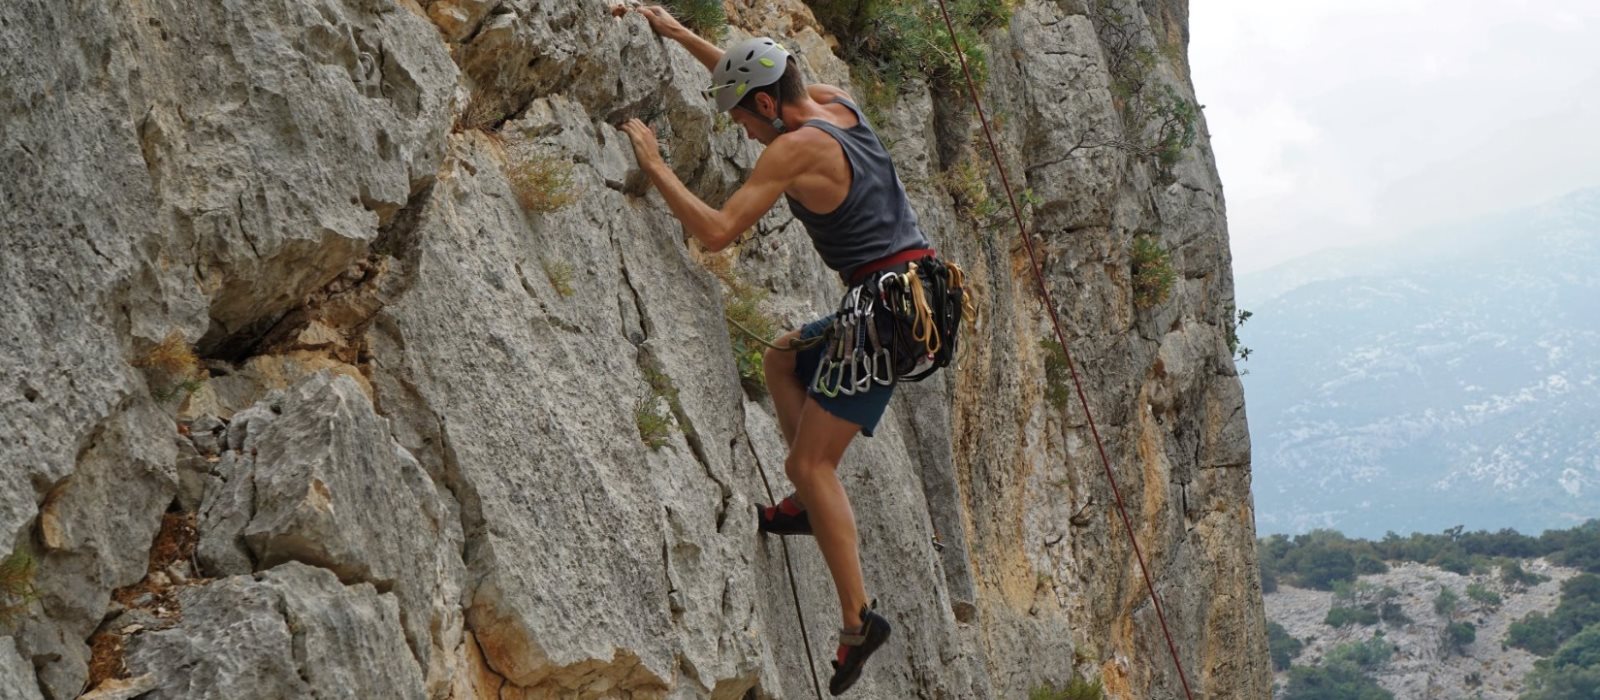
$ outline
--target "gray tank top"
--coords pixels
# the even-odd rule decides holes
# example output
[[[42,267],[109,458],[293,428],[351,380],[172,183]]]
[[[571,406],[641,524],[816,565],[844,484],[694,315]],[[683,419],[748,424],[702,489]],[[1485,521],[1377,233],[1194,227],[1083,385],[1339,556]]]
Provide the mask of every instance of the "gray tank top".
[[[856,126],[844,129],[823,120],[809,120],[802,125],[818,128],[832,136],[840,145],[849,164],[852,180],[846,199],[830,213],[813,213],[791,197],[784,195],[792,213],[801,221],[825,264],[839,273],[847,285],[857,267],[910,249],[931,247],[930,241],[920,228],[889,154],[870,127],[861,111],[847,99],[837,96],[832,102],[846,105],[859,120]]]

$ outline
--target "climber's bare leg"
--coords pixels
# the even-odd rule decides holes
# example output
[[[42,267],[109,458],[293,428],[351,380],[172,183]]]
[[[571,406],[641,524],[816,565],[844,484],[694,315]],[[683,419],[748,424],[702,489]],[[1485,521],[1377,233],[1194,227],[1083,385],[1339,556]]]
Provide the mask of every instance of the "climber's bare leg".
[[[769,349],[763,355],[763,368],[769,393],[772,399],[786,446],[793,444],[795,432],[806,397],[806,392],[803,382],[794,375],[796,360],[796,352]],[[785,348],[799,338],[800,330],[795,330],[781,337],[772,344]]]
[[[860,611],[867,603],[859,555],[856,524],[848,497],[835,471],[847,447],[860,429],[857,425],[828,413],[813,398],[805,397],[785,470],[806,506],[815,538],[833,577],[839,597],[844,628],[855,628],[861,624]]]

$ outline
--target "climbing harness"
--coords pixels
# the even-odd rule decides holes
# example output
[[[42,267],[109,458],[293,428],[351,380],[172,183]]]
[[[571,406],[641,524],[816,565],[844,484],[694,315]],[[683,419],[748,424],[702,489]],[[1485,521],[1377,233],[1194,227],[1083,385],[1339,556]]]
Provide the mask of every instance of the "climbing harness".
[[[1088,402],[1063,333],[1054,302],[1044,281],[1031,237],[1027,231],[982,105],[969,67],[956,35],[945,0],[938,1],[955,54],[961,63],[972,101],[977,112],[1029,258],[1033,275],[1050,317],[1056,338],[1064,353],[1088,425],[1094,438],[1102,463],[1115,497],[1118,510],[1140,567],[1143,578],[1165,638],[1168,650],[1176,668],[1186,699],[1193,700],[1194,696],[1190,689],[1182,663],[1166,621],[1163,609],[1150,577],[1148,566],[1140,549],[1111,465],[1089,408]]]
[[[852,395],[899,382],[918,382],[951,363],[956,354],[962,318],[972,318],[970,297],[964,285],[964,275],[958,266],[929,254],[906,264],[906,272],[883,271],[869,272],[863,280],[848,289],[822,336],[824,349],[809,388],[822,396]]]

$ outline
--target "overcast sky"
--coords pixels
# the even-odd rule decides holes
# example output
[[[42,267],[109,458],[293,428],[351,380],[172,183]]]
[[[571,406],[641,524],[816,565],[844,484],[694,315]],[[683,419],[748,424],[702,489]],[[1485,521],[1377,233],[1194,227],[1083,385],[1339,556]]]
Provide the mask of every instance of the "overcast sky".
[[[1314,250],[1370,240],[1539,202],[1600,181],[1600,0],[1196,0],[1190,4],[1192,78],[1205,112],[1224,188],[1236,272],[1251,272]]]

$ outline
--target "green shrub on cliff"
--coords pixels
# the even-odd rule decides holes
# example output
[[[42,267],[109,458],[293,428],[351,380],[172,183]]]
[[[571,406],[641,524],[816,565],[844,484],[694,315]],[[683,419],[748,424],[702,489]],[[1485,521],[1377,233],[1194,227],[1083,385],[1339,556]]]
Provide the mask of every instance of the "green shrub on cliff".
[[[680,399],[679,392],[670,378],[653,358],[647,358],[640,362],[640,369],[649,388],[649,394],[636,405],[635,412],[636,423],[641,439],[654,450],[668,445],[675,421],[691,441],[696,438],[696,432],[686,418]]]
[[[1385,690],[1358,668],[1349,664],[1340,663],[1311,667],[1294,667],[1290,669],[1290,679],[1280,700],[1393,700],[1393,694]]]
[[[751,334],[763,339],[774,339],[780,332],[779,323],[760,309],[768,292],[743,281],[729,272],[723,279],[728,289],[724,310],[729,335],[737,367],[743,386],[752,393],[765,391],[764,353],[765,346]]]
[[[1481,582],[1474,582],[1467,585],[1466,592],[1468,598],[1483,605],[1491,607],[1497,607],[1502,604],[1503,600],[1500,594],[1491,590]]]
[[[1042,353],[1046,379],[1045,392],[1046,401],[1058,412],[1067,410],[1072,397],[1071,372],[1067,357],[1060,344],[1052,334],[1040,338],[1039,345]]]
[[[1534,586],[1549,580],[1548,577],[1526,571],[1518,561],[1513,560],[1501,564],[1500,573],[1500,579],[1506,586],[1520,586],[1525,587]]]
[[[1324,624],[1337,628],[1354,624],[1365,626],[1376,624],[1379,620],[1379,614],[1372,610],[1364,608],[1354,608],[1335,606],[1330,608],[1324,620]]]
[[[1286,629],[1278,623],[1269,621],[1267,627],[1269,650],[1274,670],[1280,671],[1289,669],[1293,660],[1303,648],[1303,643],[1298,639],[1289,635]]]
[[[1600,575],[1582,574],[1563,583],[1561,600],[1554,611],[1547,615],[1535,612],[1510,625],[1505,643],[1542,656],[1553,654],[1562,644],[1590,626],[1600,622]]]
[[[1600,696],[1600,624],[1593,624],[1561,645],[1552,657],[1536,663],[1534,671],[1527,676],[1525,683],[1527,691],[1520,700],[1591,700]]]
[[[1104,700],[1105,696],[1103,687],[1100,680],[1089,681],[1077,675],[1064,686],[1057,687],[1053,684],[1033,688],[1029,693],[1028,700]]]
[[[687,27],[713,43],[718,42],[726,35],[727,19],[721,0],[661,0],[661,4],[666,8]]]
[[[1171,255],[1150,233],[1134,236],[1131,253],[1133,300],[1136,308],[1145,309],[1164,303],[1170,296],[1178,275],[1171,265]]]
[[[1328,665],[1346,664],[1365,672],[1373,672],[1382,668],[1391,658],[1395,649],[1380,633],[1363,642],[1352,642],[1335,647],[1324,656],[1324,663]]]
[[[1459,596],[1452,590],[1446,587],[1441,589],[1435,598],[1433,603],[1433,607],[1436,613],[1442,617],[1448,618],[1457,610],[1459,603]]]
[[[1090,0],[1087,9],[1095,28],[1110,75],[1113,103],[1122,117],[1122,132],[1119,136],[1085,143],[1094,146],[1111,146],[1136,156],[1150,159],[1165,173],[1182,160],[1183,154],[1196,140],[1201,106],[1185,98],[1174,87],[1156,79],[1158,63],[1164,56],[1170,64],[1181,60],[1182,46],[1157,40],[1136,4],[1124,11],[1124,3],[1114,0]]]
[[[1468,621],[1450,623],[1445,630],[1444,644],[1446,651],[1464,655],[1466,647],[1472,644],[1476,637],[1476,627]]]
[[[858,81],[879,81],[890,89],[897,89],[907,78],[922,77],[936,90],[964,92],[960,59],[952,49],[944,20],[937,5],[917,0],[807,0],[819,22],[840,41],[840,54],[859,72]],[[1016,0],[951,0],[948,4],[958,40],[976,81],[986,79],[987,62],[982,33],[1006,25],[1020,2]]]
[[[37,568],[37,560],[30,552],[19,549],[0,560],[0,625],[9,625],[37,595],[34,586],[34,578]]]

